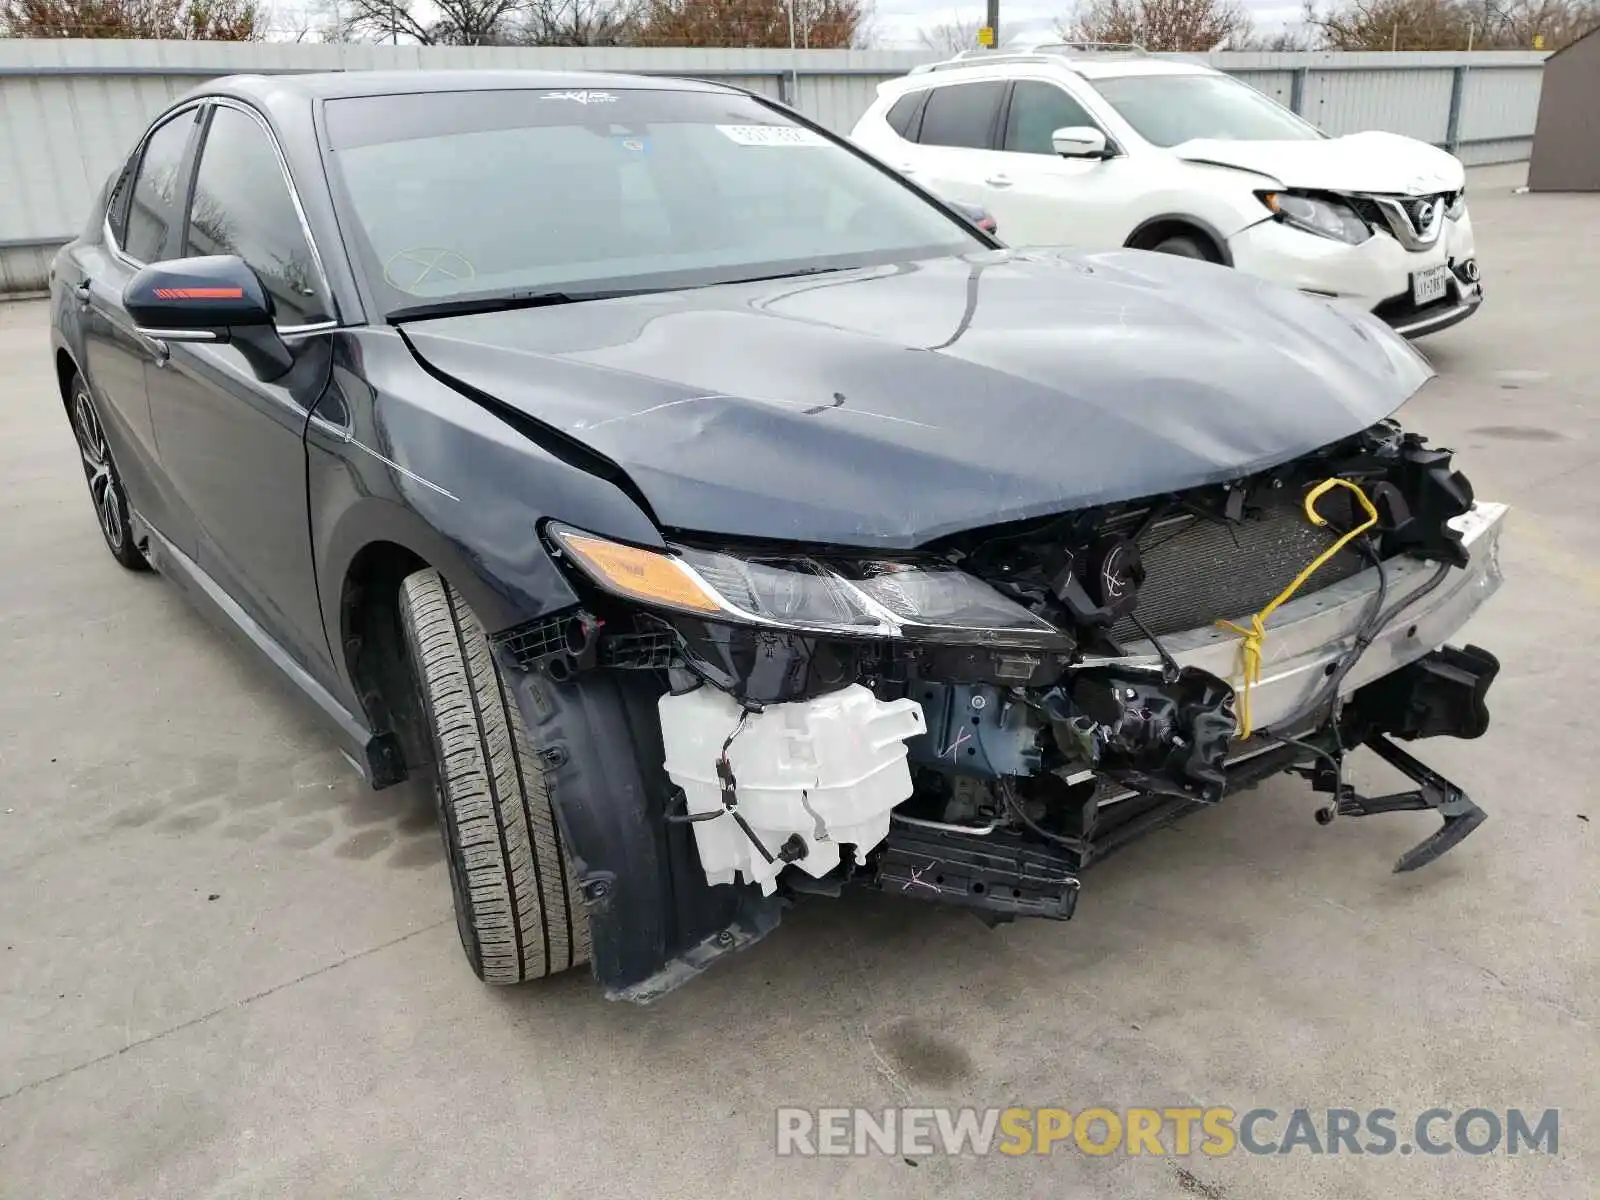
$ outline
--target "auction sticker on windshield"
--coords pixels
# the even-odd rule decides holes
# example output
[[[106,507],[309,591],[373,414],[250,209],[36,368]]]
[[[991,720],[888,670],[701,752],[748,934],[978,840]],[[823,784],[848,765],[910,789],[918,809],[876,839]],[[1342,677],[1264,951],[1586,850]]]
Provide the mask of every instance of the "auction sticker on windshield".
[[[715,127],[731,140],[741,145],[752,146],[773,146],[806,147],[827,145],[827,140],[813,130],[791,126],[741,125],[726,125],[720,124]]]
[[[607,104],[616,102],[617,98],[614,94],[606,92],[580,89],[548,92],[540,96],[542,100],[568,101],[585,105],[594,104]]]

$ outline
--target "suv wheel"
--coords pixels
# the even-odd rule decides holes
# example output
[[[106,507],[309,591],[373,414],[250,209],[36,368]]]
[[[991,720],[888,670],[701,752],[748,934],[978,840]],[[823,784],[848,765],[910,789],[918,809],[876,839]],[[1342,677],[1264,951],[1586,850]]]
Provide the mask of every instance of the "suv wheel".
[[[552,810],[540,758],[492,653],[482,624],[438,572],[430,569],[411,574],[402,584],[400,608],[406,644],[435,752],[435,790],[461,944],[475,972],[487,984],[513,984],[558,973],[589,960],[589,926]]]
[[[130,570],[149,570],[148,564],[135,544],[129,522],[126,494],[114,464],[108,442],[91,393],[82,375],[73,376],[71,387],[70,413],[73,430],[98,523],[109,550],[118,563]]]
[[[1215,256],[1206,249],[1197,238],[1184,235],[1176,235],[1163,240],[1150,248],[1155,252],[1168,254],[1204,261],[1216,261]]]

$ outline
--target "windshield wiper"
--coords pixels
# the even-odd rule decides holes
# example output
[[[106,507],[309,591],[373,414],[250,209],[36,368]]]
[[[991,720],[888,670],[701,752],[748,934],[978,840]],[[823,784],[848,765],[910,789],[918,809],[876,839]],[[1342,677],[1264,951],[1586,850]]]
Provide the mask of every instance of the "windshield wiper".
[[[391,311],[386,318],[389,324],[447,316],[468,315],[580,303],[647,294],[671,289],[609,289],[577,292],[549,291],[515,291],[493,295],[456,298],[409,306]]]
[[[731,285],[773,281],[792,278],[798,278],[823,274],[858,270],[862,269],[859,264],[844,266],[810,266],[769,274],[723,280],[718,282]]]
[[[449,316],[478,314],[561,305],[729,285],[769,281],[856,270],[857,266],[811,266],[752,277],[710,280],[656,287],[597,289],[585,291],[547,291],[525,290],[486,295],[468,296],[409,306],[392,311],[385,317],[389,324]]]

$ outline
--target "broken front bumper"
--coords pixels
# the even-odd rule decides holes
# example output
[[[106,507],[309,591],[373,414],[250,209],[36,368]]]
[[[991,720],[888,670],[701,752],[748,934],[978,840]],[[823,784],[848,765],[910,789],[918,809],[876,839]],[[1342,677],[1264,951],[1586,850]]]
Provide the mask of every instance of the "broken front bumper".
[[[655,697],[672,791],[659,817],[671,852],[669,904],[622,904],[620,891],[638,870],[637,845],[655,862],[656,841],[636,836],[590,839],[582,875],[597,945],[596,970],[611,995],[644,1001],[669,990],[717,958],[764,935],[778,920],[780,873],[795,892],[835,894],[849,880],[915,899],[962,905],[991,921],[1023,916],[1069,919],[1078,903],[1080,871],[1154,829],[1214,801],[1211,795],[1127,788],[1128,779],[1098,767],[1064,780],[1074,788],[1049,833],[1011,827],[1002,822],[956,824],[899,811],[914,789],[905,746],[923,728],[944,753],[980,757],[972,731],[999,701],[992,684],[962,690],[956,735],[933,726],[945,685],[929,682],[913,697],[881,696],[859,683],[806,700],[743,707],[719,689],[700,687]],[[1498,664],[1482,650],[1439,650],[1502,583],[1498,547],[1506,506],[1483,503],[1452,520],[1468,559],[1460,568],[1401,555],[1282,605],[1268,621],[1259,680],[1250,690],[1257,737],[1227,743],[1224,791],[1232,792],[1291,769],[1311,776],[1313,789],[1333,795],[1317,819],[1427,808],[1442,817],[1444,827],[1399,860],[1400,871],[1425,864],[1461,841],[1484,817],[1464,792],[1411,758],[1387,739],[1440,734],[1474,737],[1488,724],[1483,698]],[[1237,682],[1241,653],[1238,635],[1211,626],[1161,636],[1162,648],[1183,668]],[[1364,798],[1344,782],[1339,763],[1356,746],[1368,746],[1420,785],[1410,793]],[[626,957],[614,948],[642,920],[686,908],[689,899],[705,914],[670,936],[628,942]],[[1162,659],[1153,643],[1126,644],[1133,653],[1079,664],[1161,671]],[[1023,774],[984,753],[985,770],[998,777]],[[1334,688],[1355,699],[1335,723],[1331,701]],[[995,716],[995,731],[1011,731],[1002,711]]]
[[[1383,565],[1383,610],[1394,614],[1373,636],[1369,646],[1340,681],[1339,690],[1343,696],[1408,664],[1449,640],[1500,586],[1499,537],[1508,506],[1495,503],[1479,503],[1452,522],[1471,558],[1463,569],[1405,558],[1391,560]],[[1327,686],[1379,604],[1380,569],[1370,568],[1340,582],[1282,605],[1267,622],[1259,679],[1251,688],[1252,715],[1256,728],[1292,729],[1327,699]],[[1197,668],[1237,683],[1240,672],[1240,637],[1212,625],[1160,638],[1163,647],[1181,666]],[[1128,643],[1129,656],[1088,662],[1159,665],[1160,660],[1151,642]]]
[[[1470,557],[1464,569],[1403,558],[1384,563],[1382,587],[1375,567],[1283,606],[1268,620],[1260,680],[1251,689],[1257,728],[1291,736],[1287,742],[1267,732],[1235,744],[1224,764],[1227,792],[1249,787],[1290,769],[1309,773],[1317,790],[1336,793],[1317,820],[1404,810],[1434,809],[1444,820],[1443,828],[1402,857],[1395,870],[1410,870],[1432,861],[1470,833],[1485,817],[1465,793],[1400,750],[1387,736],[1427,736],[1438,731],[1474,738],[1488,722],[1482,699],[1498,665],[1480,650],[1440,649],[1501,585],[1498,542],[1507,506],[1479,503],[1453,522]],[[1206,805],[1205,800],[1145,794],[1102,777],[1072,836],[1050,847],[1025,847],[948,829],[937,833],[895,825],[880,867],[878,886],[900,894],[975,907],[991,918],[1018,915],[1070,917],[1078,897],[1077,873],[1150,832]],[[1415,791],[1377,798],[1361,797],[1326,765],[1350,751],[1330,734],[1330,684],[1381,604],[1388,616],[1337,686],[1343,698],[1383,679],[1394,693],[1381,708],[1409,713],[1401,722],[1358,720],[1360,742],[1422,785]],[[1160,639],[1179,665],[1237,679],[1241,639],[1209,626]],[[1160,663],[1149,642],[1129,645],[1134,654],[1101,662],[1135,667]],[[1445,664],[1445,696],[1410,677],[1430,663]]]

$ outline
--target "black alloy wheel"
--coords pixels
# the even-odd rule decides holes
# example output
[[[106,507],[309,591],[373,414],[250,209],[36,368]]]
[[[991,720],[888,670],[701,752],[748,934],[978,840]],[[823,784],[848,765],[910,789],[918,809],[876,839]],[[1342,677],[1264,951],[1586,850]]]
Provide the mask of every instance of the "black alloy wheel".
[[[71,410],[72,425],[97,520],[109,550],[119,563],[130,570],[146,570],[148,565],[134,542],[129,522],[126,496],[112,458],[108,442],[91,394],[82,377],[78,375],[73,382]]]

